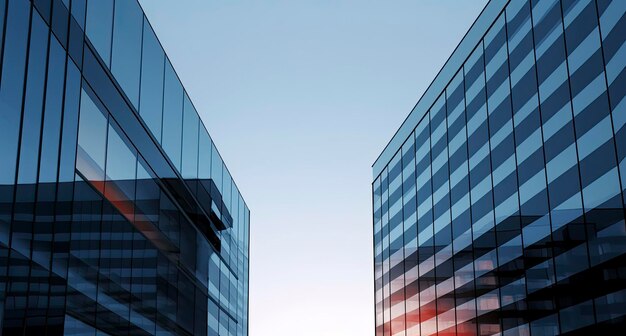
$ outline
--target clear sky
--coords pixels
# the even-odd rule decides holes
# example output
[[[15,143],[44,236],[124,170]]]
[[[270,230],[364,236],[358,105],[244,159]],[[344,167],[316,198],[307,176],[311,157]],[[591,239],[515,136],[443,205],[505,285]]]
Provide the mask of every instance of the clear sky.
[[[425,90],[484,6],[487,0],[334,0],[229,1],[221,0],[142,0],[140,2],[251,210],[250,336],[373,336],[374,322],[371,194],[372,164]]]

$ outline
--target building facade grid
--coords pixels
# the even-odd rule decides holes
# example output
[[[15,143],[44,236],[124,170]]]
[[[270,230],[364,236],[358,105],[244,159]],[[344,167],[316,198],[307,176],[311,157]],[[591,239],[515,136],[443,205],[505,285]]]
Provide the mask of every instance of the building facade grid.
[[[248,335],[249,209],[137,0],[0,0],[0,335]]]
[[[376,335],[503,335],[610,334],[625,325],[626,305],[626,229],[624,219],[626,103],[626,56],[626,4],[622,1],[513,0],[489,3],[486,7],[501,6],[496,19],[485,29],[479,43],[471,50],[458,50],[454,53],[466,53],[466,58],[400,147],[384,149],[395,153],[387,164],[375,165],[373,193]]]

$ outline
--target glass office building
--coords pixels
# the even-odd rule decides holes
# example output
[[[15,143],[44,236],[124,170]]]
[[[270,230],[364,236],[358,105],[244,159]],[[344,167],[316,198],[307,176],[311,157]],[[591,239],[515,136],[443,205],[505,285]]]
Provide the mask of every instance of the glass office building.
[[[137,0],[0,0],[0,199],[0,331],[4,335],[248,335],[248,251],[250,211],[143,12]]]
[[[626,230],[624,217],[626,189],[626,0],[494,0],[490,1],[373,166],[373,202],[376,335],[608,335],[623,334],[626,323]]]

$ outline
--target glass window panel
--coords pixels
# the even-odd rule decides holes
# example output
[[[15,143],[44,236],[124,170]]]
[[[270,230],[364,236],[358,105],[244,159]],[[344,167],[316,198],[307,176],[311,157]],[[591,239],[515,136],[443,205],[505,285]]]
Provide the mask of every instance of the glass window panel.
[[[115,5],[115,15],[113,37],[113,44],[111,70],[113,74],[129,99],[136,108],[138,108],[139,98],[139,88],[141,57],[143,13],[137,1],[132,0],[128,1],[117,1]]]
[[[228,317],[225,313],[221,312],[220,313],[220,320],[219,335],[228,335],[228,322],[229,318]]]
[[[51,21],[51,19],[52,1],[47,0],[36,0],[32,1],[34,5],[38,10],[46,22],[50,25]]]
[[[232,178],[228,170],[224,167],[223,180],[223,192],[224,202],[231,216],[233,212],[231,195],[232,189]]]
[[[197,232],[191,223],[182,219],[180,229],[181,227],[181,237],[180,260],[189,269],[194,269],[196,262],[196,236]]]
[[[149,24],[148,20],[144,16],[144,26],[143,43],[141,73],[141,89],[139,110],[141,116],[148,127],[157,140],[161,143],[161,133],[162,121],[164,73],[165,57],[164,52],[160,45],[156,36]]]
[[[157,184],[155,175],[147,168],[147,164],[140,158],[137,165],[136,190],[136,194],[135,198],[136,202],[136,220],[151,222],[158,225],[160,207],[159,206],[161,191],[158,184]]]
[[[180,215],[177,208],[174,204],[170,199],[167,194],[161,192],[160,197],[160,206],[159,228],[173,243],[177,245],[179,242],[179,238],[180,226],[179,219]]]
[[[70,336],[79,336],[96,335],[96,329],[68,315],[65,315],[65,318],[63,334]]]
[[[12,47],[4,49],[2,76],[0,83],[0,144],[0,156],[3,160],[0,160],[0,184],[13,184],[15,176],[18,135],[20,127],[20,117],[25,71],[26,51],[29,26],[29,1],[8,1],[8,9],[5,36],[5,44]]]
[[[208,276],[208,260],[204,257],[210,254],[211,249],[206,238],[202,235],[196,235],[196,243],[197,249],[196,253],[198,257],[196,260],[195,272],[196,276],[204,286],[207,286]]]
[[[244,214],[244,251],[248,251],[249,242],[249,238],[250,218],[250,211],[246,204]],[[247,268],[249,266],[246,266],[246,270]]]
[[[76,20],[80,26],[80,27],[84,29],[85,21],[85,11],[87,4],[86,5],[87,0],[72,0],[71,3],[71,13],[72,15]]]
[[[227,265],[223,262],[221,263],[220,272],[220,303],[223,307],[228,305],[229,295],[229,276],[228,278],[229,271]]]
[[[112,33],[114,0],[91,0],[93,1],[88,1],[86,21],[86,32],[87,36],[107,66],[110,66]]]
[[[210,336],[217,336],[219,335],[218,331],[219,321],[219,309],[215,303],[211,300],[208,300],[208,323],[209,327],[208,334]]]
[[[617,0],[609,1],[604,0],[598,2],[599,9],[601,13],[600,24],[603,40],[602,42],[607,80],[609,85],[609,98],[612,110],[613,124],[618,154],[622,190],[626,195],[626,126],[626,98],[626,55],[626,2]]]
[[[167,60],[165,70],[164,106],[163,118],[162,145],[165,151],[178,170],[180,171],[181,165],[182,121],[183,95],[183,88],[169,60]]]
[[[596,317],[598,322],[606,321],[616,319],[619,317],[626,315],[626,289],[623,289],[616,292],[611,293],[605,296],[603,296],[594,300],[596,313]]]
[[[80,98],[81,75],[80,72],[73,62],[68,62],[66,82],[66,86],[64,106],[63,123],[63,130],[60,159],[59,172],[59,182],[68,182],[72,181],[75,173],[75,165],[76,147],[78,127],[78,118]]]
[[[107,183],[105,189],[105,197],[116,206],[119,211],[129,219],[134,218],[134,204],[132,203],[135,199],[136,160],[136,155],[134,149],[131,150],[124,139],[119,135],[118,126],[113,124],[109,124],[107,152],[106,171]]]
[[[89,95],[83,89],[82,93],[79,122],[78,145],[78,151],[76,167],[88,180],[95,181],[104,181],[104,172],[106,151],[107,119],[100,111]]]
[[[211,147],[212,153],[212,158],[211,162],[212,166],[211,171],[211,177],[216,185],[220,193],[223,195],[222,188],[222,175],[223,163],[221,158],[214,144],[213,143]]]
[[[57,1],[52,1],[52,22],[51,26],[53,31],[63,46],[67,48],[68,29],[69,19],[69,6],[64,6],[61,2]]]
[[[219,299],[219,284],[220,274],[219,263],[220,263],[218,255],[215,253],[211,253],[209,260],[209,284],[208,288],[209,290],[209,294],[213,296],[215,299]]]
[[[560,317],[561,331],[565,333],[575,330],[594,323],[594,313],[593,302],[591,300],[578,304],[574,306],[563,309],[560,313]]]
[[[66,52],[56,39],[51,39],[50,44],[48,64],[48,68],[47,87],[43,127],[40,166],[40,174],[39,178],[40,182],[51,182],[56,181],[60,135],[61,120],[63,99],[64,94],[63,89],[65,73],[65,64]]]
[[[199,119],[198,115],[187,94],[184,97],[183,144],[182,148],[183,152],[182,159],[182,172],[183,178],[190,178],[194,179],[198,177],[198,139]]]
[[[199,140],[199,147],[198,170],[198,177],[201,179],[209,179],[211,176],[211,156],[212,142],[209,135],[204,128],[205,127],[200,123]]]
[[[237,191],[238,199],[238,226],[239,230],[238,237],[239,241],[238,242],[239,248],[242,249],[242,245],[244,237],[244,202],[242,197],[240,193],[238,192]]]
[[[40,134],[42,119],[43,103],[48,39],[49,33],[48,27],[43,20],[38,14],[34,14],[32,20],[31,36],[29,54],[29,63],[26,87],[26,95],[24,109],[24,113],[20,154],[20,162],[18,180],[19,184],[36,182],[38,165],[39,153]]]
[[[129,148],[125,142],[118,133],[118,131],[111,125],[109,128],[109,132],[107,154],[106,170],[107,180],[113,181],[126,180],[135,180],[135,170],[134,165],[135,157],[134,150],[129,149]]]
[[[555,335],[559,334],[559,328],[558,315],[554,314],[549,316],[536,320],[531,323],[531,331],[533,335]]]

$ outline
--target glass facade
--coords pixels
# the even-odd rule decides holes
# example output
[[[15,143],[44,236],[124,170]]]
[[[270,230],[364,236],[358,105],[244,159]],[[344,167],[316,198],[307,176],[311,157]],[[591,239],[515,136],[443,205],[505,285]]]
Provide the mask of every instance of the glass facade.
[[[0,335],[248,335],[248,265],[250,211],[141,8],[137,0],[0,0],[0,183]]]
[[[376,336],[445,335],[602,335],[621,334],[626,326],[626,234],[625,215],[626,177],[626,0],[492,0],[374,165],[373,202]]]

